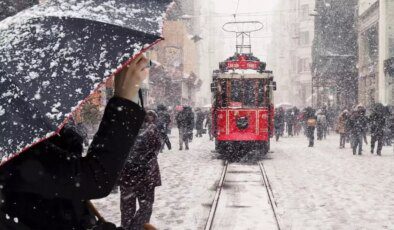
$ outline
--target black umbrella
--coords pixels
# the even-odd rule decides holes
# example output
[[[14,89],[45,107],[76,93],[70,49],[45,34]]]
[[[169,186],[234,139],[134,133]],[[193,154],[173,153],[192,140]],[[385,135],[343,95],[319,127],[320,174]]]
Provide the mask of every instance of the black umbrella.
[[[163,16],[171,0],[55,0],[31,8],[0,22],[0,155],[2,163],[26,149],[56,134],[65,123],[72,112],[76,110],[91,93],[97,90],[98,86],[119,70],[135,56],[160,40],[160,27]]]

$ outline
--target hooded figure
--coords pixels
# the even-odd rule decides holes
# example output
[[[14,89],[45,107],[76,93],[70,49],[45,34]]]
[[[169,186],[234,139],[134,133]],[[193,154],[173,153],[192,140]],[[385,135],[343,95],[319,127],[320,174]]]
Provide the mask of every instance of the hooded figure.
[[[147,112],[144,123],[137,138],[124,167],[120,179],[121,201],[121,217],[122,227],[129,230],[140,230],[145,223],[149,223],[152,212],[155,193],[155,187],[162,185],[159,166],[157,158],[161,145],[161,135],[156,125],[157,119],[157,114],[151,110]],[[139,208],[137,212],[137,202],[138,200]]]

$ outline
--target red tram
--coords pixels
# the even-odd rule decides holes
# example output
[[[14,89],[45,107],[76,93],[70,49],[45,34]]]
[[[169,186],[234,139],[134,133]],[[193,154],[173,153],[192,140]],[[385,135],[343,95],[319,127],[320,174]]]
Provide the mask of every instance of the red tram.
[[[220,63],[219,70],[215,70],[212,77],[211,91],[213,95],[212,116],[212,128],[213,134],[216,139],[216,147],[220,154],[232,154],[242,146],[243,148],[259,150],[262,154],[266,154],[269,150],[270,137],[273,135],[273,121],[274,115],[273,96],[273,92],[276,88],[272,71],[265,71],[266,65],[257,58],[250,52],[241,52],[246,49],[250,51],[250,45],[241,44],[237,44],[237,52],[231,57],[224,62]]]

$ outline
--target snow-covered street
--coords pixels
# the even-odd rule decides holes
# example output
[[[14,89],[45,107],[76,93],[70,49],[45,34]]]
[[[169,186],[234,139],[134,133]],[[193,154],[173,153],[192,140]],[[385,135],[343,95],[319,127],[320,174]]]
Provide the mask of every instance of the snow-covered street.
[[[277,143],[273,143],[273,153],[270,160],[264,162],[278,206],[281,221],[284,229],[394,229],[394,195],[393,191],[394,185],[394,160],[393,147],[384,147],[381,157],[371,154],[369,146],[364,146],[363,156],[353,156],[348,143],[345,149],[339,149],[339,139],[337,135],[328,136],[328,140],[316,141],[314,148],[307,148],[307,141],[305,137],[283,138]]]
[[[277,208],[282,229],[394,229],[394,194],[392,190],[394,186],[394,155],[392,147],[384,147],[381,158],[369,153],[369,146],[364,146],[363,156],[353,156],[348,143],[346,149],[339,149],[339,135],[330,135],[327,140],[316,141],[314,148],[307,148],[307,139],[303,136],[291,138],[282,138],[277,142],[272,142],[272,152],[263,160],[277,204]],[[162,175],[163,185],[156,190],[156,199],[151,222],[161,229],[203,229],[207,220],[216,189],[223,167],[223,162],[217,158],[216,153],[211,153],[215,145],[206,137],[194,139],[190,151],[178,151],[177,134],[174,129],[171,138],[174,148],[170,151],[166,151],[160,155],[160,164]],[[108,220],[120,223],[119,198],[119,193],[95,202],[98,208]],[[219,217],[222,223],[231,224],[238,216],[231,215],[227,222],[223,221],[223,216]],[[259,195],[266,193],[264,186],[249,186],[249,188],[261,188],[261,193],[247,193]],[[234,227],[230,229],[252,229],[246,226],[256,220],[251,220],[242,227]],[[247,213],[246,207],[241,205],[239,213]],[[215,224],[213,229],[229,229],[228,227],[222,227]],[[256,203],[254,208],[268,204]],[[242,188],[233,191],[245,192]],[[251,197],[245,200],[253,200],[257,197]],[[260,228],[256,225],[254,229]]]
[[[222,168],[222,161],[218,159],[216,155],[211,152],[214,148],[214,144],[206,135],[202,138],[194,138],[189,150],[178,151],[178,131],[174,129],[170,137],[173,148],[171,151],[165,150],[159,156],[159,161],[163,185],[157,188],[153,213],[151,222],[156,225],[161,229],[172,229],[187,230],[202,229],[206,222],[216,190],[216,185],[219,179]],[[119,193],[118,193],[96,202],[98,208],[108,220],[120,224]]]

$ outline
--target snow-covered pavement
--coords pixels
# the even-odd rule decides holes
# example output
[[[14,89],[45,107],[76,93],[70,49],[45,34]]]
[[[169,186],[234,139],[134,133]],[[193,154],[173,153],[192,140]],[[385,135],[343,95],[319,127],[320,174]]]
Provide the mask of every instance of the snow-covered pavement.
[[[278,206],[283,229],[369,229],[373,230],[380,229],[394,229],[394,160],[393,147],[384,147],[382,158],[371,154],[365,144],[363,155],[354,157],[348,143],[346,149],[339,149],[339,139],[338,135],[331,135],[327,140],[317,141],[314,148],[307,148],[307,141],[305,137],[283,138],[277,143],[271,144],[274,151],[270,156],[270,160],[264,162]]]
[[[369,147],[364,146],[364,155],[354,157],[348,143],[346,149],[338,149],[339,136],[333,135],[326,140],[316,141],[315,148],[307,148],[307,139],[303,136],[291,138],[281,138],[279,142],[272,142],[272,152],[264,160],[264,165],[269,178],[276,202],[282,229],[372,229],[394,229],[394,153],[392,147],[384,147],[381,157],[369,154]],[[215,194],[215,190],[223,168],[222,161],[217,159],[216,154],[211,152],[214,148],[214,144],[205,136],[194,140],[189,151],[179,151],[176,129],[171,137],[174,149],[161,154],[159,159],[162,175],[163,185],[156,190],[156,199],[151,222],[161,229],[189,230],[203,229]],[[98,208],[108,220],[120,224],[119,193],[94,202]],[[233,215],[228,217],[228,223],[234,222],[239,216]],[[231,229],[244,230],[246,225],[242,227]],[[261,192],[266,193],[265,188],[261,186]],[[255,203],[257,209],[262,204]],[[213,229],[226,229],[217,226]],[[255,189],[259,186],[249,186]],[[261,229],[257,225],[255,229]]]
[[[161,171],[162,181],[162,186],[156,188],[156,194],[154,207],[151,222],[160,229],[183,230],[188,230],[203,229],[209,214],[210,208],[216,191],[216,187],[223,167],[221,160],[218,160],[214,153],[210,152],[214,149],[214,144],[206,135],[202,138],[195,138],[190,145],[190,150],[178,151],[178,135],[177,130],[172,130],[171,139],[173,150],[166,150],[159,155],[159,163]],[[101,200],[95,201],[96,206],[108,220],[120,224],[119,192]]]

